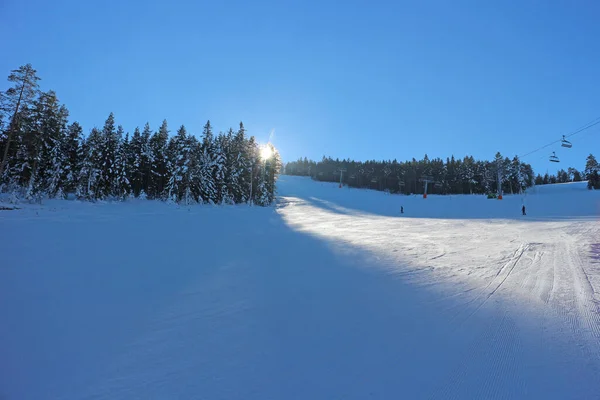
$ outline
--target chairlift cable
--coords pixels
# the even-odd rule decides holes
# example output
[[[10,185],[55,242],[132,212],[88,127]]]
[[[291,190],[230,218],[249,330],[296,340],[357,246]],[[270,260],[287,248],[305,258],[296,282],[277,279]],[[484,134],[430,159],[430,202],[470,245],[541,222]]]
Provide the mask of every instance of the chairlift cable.
[[[573,132],[567,135],[563,135],[565,139],[566,138],[571,137],[590,128],[599,124],[600,124],[600,116],[592,121]],[[518,156],[520,160],[521,159],[532,154],[551,146],[557,143],[562,142],[563,139],[558,139],[539,148],[522,155]]]

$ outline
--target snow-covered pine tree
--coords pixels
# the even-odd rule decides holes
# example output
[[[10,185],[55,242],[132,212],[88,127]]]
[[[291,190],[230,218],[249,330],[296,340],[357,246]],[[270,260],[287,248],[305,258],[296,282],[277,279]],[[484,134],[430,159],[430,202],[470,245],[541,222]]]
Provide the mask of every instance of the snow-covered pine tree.
[[[235,138],[236,134],[231,127],[225,136],[225,185],[222,189],[221,204],[236,204],[236,194],[235,192],[238,185],[237,181],[239,180],[239,173],[238,169],[240,166],[238,162],[239,151],[236,147]]]
[[[257,169],[260,164],[260,156],[259,147],[254,136],[247,137],[245,128],[242,122],[240,122],[236,137],[241,147],[240,151],[241,155],[241,164],[242,168],[240,172],[239,185],[242,191],[240,198],[240,202],[246,202],[251,203],[254,201],[255,189],[258,181],[257,178]]]
[[[160,198],[167,199],[166,187],[170,179],[170,172],[167,158],[169,134],[168,126],[166,120],[163,120],[162,124],[158,132],[154,133],[150,140],[150,150],[152,153],[152,159],[150,183],[147,194],[152,198]]]
[[[4,173],[12,149],[14,149],[13,156],[16,152],[16,148],[10,145],[14,136],[18,134],[19,129],[22,122],[21,118],[27,114],[21,111],[28,108],[31,105],[38,94],[38,81],[41,79],[37,76],[37,72],[30,64],[26,64],[12,71],[7,80],[15,84],[2,93],[2,110],[8,117],[7,119],[8,131],[1,150],[0,159],[0,179],[4,178]]]
[[[147,122],[144,127],[143,131],[141,135],[140,151],[140,167],[142,174],[142,183],[141,187],[143,191],[148,192],[151,184],[152,169],[153,161],[153,152],[150,143],[152,131],[148,122]]]
[[[215,175],[215,182],[217,189],[217,196],[214,200],[215,203],[222,204],[233,204],[233,197],[229,190],[228,183],[228,175],[229,175],[227,166],[228,162],[227,158],[228,148],[228,139],[227,135],[221,133],[216,139],[214,150],[214,163],[215,167],[214,171]]]
[[[94,127],[87,138],[82,144],[82,166],[79,175],[76,196],[81,199],[94,200],[100,197],[98,184],[101,181],[103,164],[101,147],[103,146],[103,136],[101,131]]]
[[[199,166],[200,162],[200,154],[201,144],[196,137],[192,135],[188,135],[187,140],[187,145],[189,149],[188,174],[188,186],[189,188],[187,198],[187,204],[201,201],[201,187],[200,170]]]
[[[33,109],[27,106],[23,106],[19,112],[19,117],[13,128],[13,139],[10,144],[11,148],[7,162],[7,167],[2,178],[5,187],[2,191],[18,192],[20,197],[24,196],[23,189],[27,186],[30,181],[34,159],[34,150],[36,147],[37,131],[34,125]]]
[[[524,179],[521,175],[521,164],[518,156],[515,156],[511,162],[508,169],[508,181],[510,188],[511,194],[515,194],[515,189],[517,193],[521,193],[524,187],[523,185]]]
[[[112,192],[115,185],[114,183],[116,179],[116,159],[119,141],[115,127],[114,113],[110,113],[105,123],[101,133],[101,140],[99,148],[102,165],[101,166],[101,172],[97,182],[97,192],[96,194],[99,198],[104,199],[114,194]]]
[[[138,197],[143,188],[142,185],[143,181],[142,160],[142,140],[141,133],[138,127],[136,127],[130,142],[129,156],[130,182],[134,196]]]
[[[78,179],[82,164],[81,154],[82,134],[82,129],[78,122],[74,122],[67,127],[66,136],[64,140],[65,165],[64,169],[65,175],[64,189],[66,193],[75,193],[77,186],[77,179]]]
[[[214,203],[218,196],[215,184],[214,173],[215,167],[215,163],[212,155],[207,147],[201,146],[198,150],[198,161],[196,175],[199,179],[200,193],[200,198],[202,202],[212,204]]]
[[[215,165],[214,156],[215,140],[213,135],[212,128],[209,120],[203,127],[202,139],[201,144],[195,148],[195,156],[197,160],[195,167],[194,175],[198,181],[198,187],[199,191],[198,196],[200,202],[213,204],[218,197],[215,182]]]
[[[250,163],[248,159],[248,154],[246,150],[248,145],[243,128],[235,134],[231,147],[231,153],[230,158],[232,162],[230,174],[231,184],[231,191],[235,203],[244,203],[248,201],[248,188],[250,183],[249,174],[249,169]]]
[[[260,206],[266,206],[270,204],[268,190],[266,186],[266,181],[264,175],[261,174],[258,178],[258,184],[256,188],[255,198],[253,203]]]
[[[123,128],[119,125],[117,130],[118,146],[115,162],[115,167],[116,171],[114,184],[113,187],[113,195],[122,200],[126,199],[129,195],[131,191],[130,183],[128,178],[129,174],[128,170],[129,166],[127,160],[128,149],[129,145],[128,141],[128,137],[123,141]]]
[[[474,187],[477,185],[477,181],[475,179],[476,168],[476,164],[474,159],[471,155],[470,157],[465,157],[464,162],[465,167],[464,171],[464,176],[467,181],[469,189],[469,194],[473,194]]]
[[[190,185],[190,173],[191,155],[190,142],[184,125],[179,128],[176,136],[169,141],[169,162],[172,172],[172,176],[168,184],[168,198],[174,198],[178,202],[185,200],[186,204],[190,200],[188,196]]]
[[[69,169],[67,147],[67,132],[68,111],[64,105],[60,107],[57,117],[57,125],[53,134],[51,146],[49,167],[50,169],[48,176],[50,180],[47,192],[51,196],[58,198],[65,198],[68,190],[68,181]]]
[[[66,155],[64,151],[68,113],[67,109],[60,105],[54,91],[41,94],[34,104],[33,123],[34,132],[33,161],[32,173],[28,188],[28,197],[34,197],[39,200],[46,195],[54,197],[59,190],[63,192],[62,185],[66,176],[64,169],[66,162]]]
[[[261,201],[265,205],[270,205],[275,200],[276,190],[276,182],[278,174],[281,168],[281,159],[279,153],[275,147],[270,143],[266,145],[270,147],[269,153],[272,155],[267,159],[263,160],[264,166],[264,190],[266,190]]]
[[[255,139],[252,135],[247,142],[245,148],[246,157],[248,161],[248,187],[247,198],[251,205],[254,203],[257,197],[257,190],[259,182],[260,160],[260,151]],[[240,122],[240,130],[242,130],[243,126]]]

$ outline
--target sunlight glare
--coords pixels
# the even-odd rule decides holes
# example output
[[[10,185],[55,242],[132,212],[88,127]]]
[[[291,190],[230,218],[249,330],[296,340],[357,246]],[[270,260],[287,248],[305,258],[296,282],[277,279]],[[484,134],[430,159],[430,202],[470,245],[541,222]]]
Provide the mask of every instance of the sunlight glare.
[[[273,152],[271,146],[267,145],[265,145],[261,147],[260,152],[260,156],[262,160],[266,160],[270,158],[273,154]]]

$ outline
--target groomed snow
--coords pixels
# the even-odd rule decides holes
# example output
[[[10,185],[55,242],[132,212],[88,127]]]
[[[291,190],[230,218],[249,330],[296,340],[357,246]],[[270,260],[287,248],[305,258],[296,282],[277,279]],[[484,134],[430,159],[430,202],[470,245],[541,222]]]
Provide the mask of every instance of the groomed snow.
[[[536,187],[525,195],[506,196],[503,200],[488,200],[480,196],[398,196],[284,176],[278,184],[279,201],[276,207],[178,207],[150,201],[111,204],[56,201],[0,213],[0,399],[260,399],[501,398],[592,399],[600,394],[600,192],[587,191],[582,183]],[[527,206],[527,217],[520,216],[522,203]]]

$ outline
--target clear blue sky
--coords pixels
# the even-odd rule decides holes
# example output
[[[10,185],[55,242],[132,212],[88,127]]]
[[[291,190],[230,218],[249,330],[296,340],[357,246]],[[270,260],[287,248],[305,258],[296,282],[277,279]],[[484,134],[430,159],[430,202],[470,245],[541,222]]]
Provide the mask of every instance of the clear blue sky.
[[[217,130],[226,130],[243,120],[249,132],[263,142],[272,139],[286,161],[302,156],[318,159],[324,156],[359,159],[399,159],[472,155],[490,160],[498,150],[507,155],[523,154],[572,131],[600,115],[600,4],[596,1],[388,1],[166,1],[0,0],[0,72],[6,77],[10,70],[29,62],[38,70],[43,90],[54,89],[71,112],[71,118],[82,123],[86,132],[95,125],[101,126],[111,110],[127,132],[149,121],[154,129],[166,117],[173,132],[181,123],[197,135],[208,118]],[[600,156],[600,125],[573,138],[573,150],[550,148],[526,158],[538,172],[571,166],[583,168],[585,156],[591,151]],[[547,155],[555,149],[564,162],[558,165],[547,162]]]

